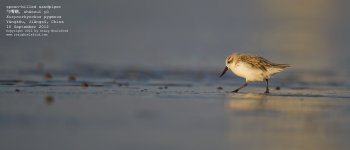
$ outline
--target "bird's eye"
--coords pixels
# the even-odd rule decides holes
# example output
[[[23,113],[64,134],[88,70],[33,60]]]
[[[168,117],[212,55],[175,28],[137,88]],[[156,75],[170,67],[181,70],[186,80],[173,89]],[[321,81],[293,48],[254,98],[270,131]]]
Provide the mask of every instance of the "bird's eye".
[[[227,62],[229,65],[232,61],[233,60],[228,60]]]

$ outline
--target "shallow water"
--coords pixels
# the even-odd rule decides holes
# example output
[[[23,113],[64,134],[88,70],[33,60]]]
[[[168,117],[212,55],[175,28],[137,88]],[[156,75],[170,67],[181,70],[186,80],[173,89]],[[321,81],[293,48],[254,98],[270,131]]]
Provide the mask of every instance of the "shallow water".
[[[239,93],[234,94],[229,92],[241,84],[242,80],[232,80],[232,75],[219,80],[216,73],[196,73],[184,71],[171,77],[165,72],[160,73],[154,72],[149,77],[120,71],[124,78],[109,78],[77,77],[77,81],[66,81],[65,76],[57,75],[50,81],[45,81],[41,78],[40,73],[28,73],[15,80],[10,80],[5,77],[0,82],[0,149],[7,149],[151,149],[269,149],[347,149],[350,145],[347,141],[350,134],[350,90],[347,82],[341,82],[341,77],[331,82],[322,80],[334,74],[320,74],[312,80],[307,77],[315,73],[299,73],[297,77],[291,72],[277,77],[271,80],[271,94],[264,94],[264,83],[257,83],[251,84]],[[81,82],[86,82],[88,86],[82,86]],[[275,89],[279,86],[280,90]]]

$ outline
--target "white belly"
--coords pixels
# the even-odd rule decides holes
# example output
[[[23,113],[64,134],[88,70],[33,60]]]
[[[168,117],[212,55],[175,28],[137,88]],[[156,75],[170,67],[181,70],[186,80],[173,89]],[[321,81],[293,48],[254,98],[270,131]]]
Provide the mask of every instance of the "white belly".
[[[235,65],[230,66],[231,71],[236,75],[238,76],[246,79],[246,82],[261,81],[263,81],[265,79],[264,72],[262,70],[253,68],[249,65],[244,63],[238,63]]]

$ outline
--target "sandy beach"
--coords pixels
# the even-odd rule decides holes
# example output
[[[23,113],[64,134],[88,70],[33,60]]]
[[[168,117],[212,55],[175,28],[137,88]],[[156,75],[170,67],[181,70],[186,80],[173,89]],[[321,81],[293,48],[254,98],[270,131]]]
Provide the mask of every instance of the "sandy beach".
[[[57,76],[49,81],[42,80],[40,74],[27,75],[27,79],[36,80],[24,80],[26,76],[22,76],[22,80],[1,80],[0,85],[0,111],[1,149],[150,149],[264,149],[268,150],[275,149],[346,149],[350,146],[347,140],[350,131],[349,122],[350,95],[348,83],[332,83],[315,81],[304,83],[309,73],[290,82],[290,73],[282,75],[271,82],[271,94],[264,94],[264,83],[258,83],[250,85],[239,93],[229,93],[243,81],[230,75],[220,80],[214,72],[203,73],[183,72],[172,76],[166,74],[158,76],[147,76],[142,74],[130,76],[129,71],[122,74],[129,74],[128,78],[86,78],[82,81],[78,76],[76,81],[67,81],[64,77]],[[83,81],[88,86],[81,86]],[[203,75],[198,79],[198,73]]]

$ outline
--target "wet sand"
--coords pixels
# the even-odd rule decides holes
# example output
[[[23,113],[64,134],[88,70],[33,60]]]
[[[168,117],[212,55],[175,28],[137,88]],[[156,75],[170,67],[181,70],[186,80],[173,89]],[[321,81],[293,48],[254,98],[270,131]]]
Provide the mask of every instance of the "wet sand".
[[[78,76],[77,80],[69,81],[63,76],[53,75],[53,79],[48,81],[29,75],[25,76],[20,80],[0,80],[0,149],[105,149],[201,149],[205,150],[220,149],[264,149],[268,150],[291,149],[306,149],[310,150],[333,149],[347,149],[350,145],[347,141],[350,134],[350,90],[347,82],[321,82],[323,77],[309,79],[306,74],[301,78],[296,79],[286,75],[271,81],[271,94],[264,94],[264,83],[259,83],[250,85],[240,93],[234,94],[229,92],[241,84],[241,80],[233,79],[232,75],[218,80],[216,74],[212,76],[195,74],[196,80],[179,75],[176,81],[173,77],[145,78],[145,75],[128,75],[137,80],[125,78],[82,78]]]
[[[29,150],[64,150],[68,149],[81,150],[94,149],[141,150],[247,150],[296,150],[349,149],[350,127],[350,72],[349,68],[350,46],[350,16],[349,1],[322,1],[318,0],[300,1],[261,0],[235,1],[188,0],[184,1],[103,1],[64,0],[54,1],[53,5],[62,5],[62,9],[55,9],[52,15],[62,15],[65,23],[58,26],[70,29],[68,33],[53,35],[48,38],[12,38],[0,36],[1,45],[0,62],[0,150],[24,149]],[[264,94],[264,83],[253,83],[237,94],[229,93],[244,82],[228,72],[223,78],[217,78],[224,66],[224,57],[233,52],[239,52],[255,54],[277,63],[292,64],[290,68],[270,80],[271,91],[269,95]],[[20,4],[52,5],[49,1],[42,2],[13,0],[1,2],[0,6]],[[6,22],[1,20],[0,25],[5,27]]]

